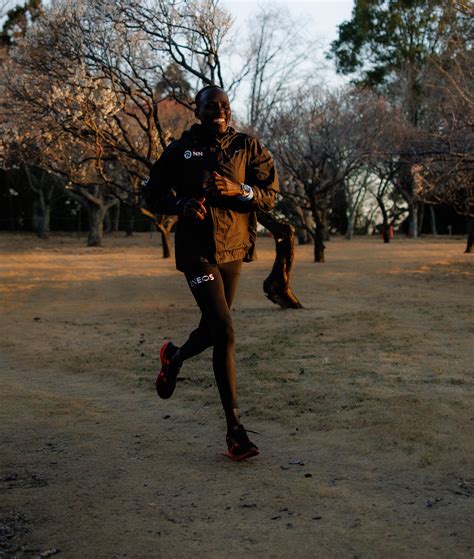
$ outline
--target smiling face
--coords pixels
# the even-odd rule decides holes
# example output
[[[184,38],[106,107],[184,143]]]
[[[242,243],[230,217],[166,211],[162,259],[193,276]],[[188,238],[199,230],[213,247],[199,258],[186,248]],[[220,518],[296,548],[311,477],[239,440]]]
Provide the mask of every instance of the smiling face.
[[[228,97],[222,89],[218,88],[213,88],[204,91],[201,95],[195,113],[197,117],[205,128],[212,134],[219,135],[224,133],[229,125],[231,117],[231,111]]]

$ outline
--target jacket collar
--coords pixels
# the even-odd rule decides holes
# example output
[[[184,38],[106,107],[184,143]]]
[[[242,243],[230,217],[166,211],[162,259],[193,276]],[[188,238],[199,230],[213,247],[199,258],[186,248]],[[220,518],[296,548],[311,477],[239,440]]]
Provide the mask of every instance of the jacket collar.
[[[189,130],[183,133],[181,139],[191,140],[194,145],[196,143],[202,145],[217,146],[221,148],[226,148],[237,133],[233,127],[229,126],[226,131],[222,136],[216,136],[209,134],[207,130],[200,124],[193,124]]]

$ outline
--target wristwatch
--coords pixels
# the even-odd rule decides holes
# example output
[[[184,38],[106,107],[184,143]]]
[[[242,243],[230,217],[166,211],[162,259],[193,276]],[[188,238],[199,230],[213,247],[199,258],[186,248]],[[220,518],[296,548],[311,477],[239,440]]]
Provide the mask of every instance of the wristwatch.
[[[242,198],[246,198],[252,195],[253,193],[252,188],[248,185],[244,183],[241,183],[241,196]]]

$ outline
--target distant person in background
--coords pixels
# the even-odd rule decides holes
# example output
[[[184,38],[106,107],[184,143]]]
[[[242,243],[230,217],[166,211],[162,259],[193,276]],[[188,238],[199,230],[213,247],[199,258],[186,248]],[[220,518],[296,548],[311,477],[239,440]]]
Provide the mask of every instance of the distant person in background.
[[[246,134],[236,132],[230,125],[231,111],[227,95],[221,88],[211,85],[200,90],[195,99],[195,115],[200,121],[183,134],[181,138],[168,146],[153,167],[149,178],[142,189],[146,206],[157,213],[178,215],[175,237],[175,253],[177,269],[184,273],[192,293],[202,313],[199,324],[181,348],[168,341],[160,349],[161,369],[156,380],[156,388],[160,398],[170,398],[175,390],[177,376],[184,361],[200,353],[209,347],[213,346],[213,369],[227,423],[227,456],[235,460],[242,460],[258,454],[259,450],[250,440],[238,416],[236,371],[234,354],[235,344],[233,324],[230,309],[237,289],[242,262],[255,260],[256,225],[255,209],[272,210],[278,190],[278,179],[273,160],[267,150],[254,138]]]

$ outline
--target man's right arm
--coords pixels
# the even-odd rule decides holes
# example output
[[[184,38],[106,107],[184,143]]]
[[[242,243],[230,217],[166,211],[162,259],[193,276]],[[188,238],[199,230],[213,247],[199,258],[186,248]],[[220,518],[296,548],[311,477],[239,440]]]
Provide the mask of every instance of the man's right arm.
[[[175,185],[176,179],[175,179],[177,170],[175,160],[176,147],[171,143],[152,167],[149,177],[144,182],[140,191],[140,196],[146,208],[155,213],[161,214],[174,215],[182,213],[182,209],[187,199],[181,198],[180,200],[173,189]]]

